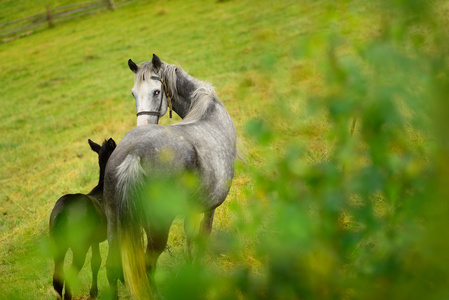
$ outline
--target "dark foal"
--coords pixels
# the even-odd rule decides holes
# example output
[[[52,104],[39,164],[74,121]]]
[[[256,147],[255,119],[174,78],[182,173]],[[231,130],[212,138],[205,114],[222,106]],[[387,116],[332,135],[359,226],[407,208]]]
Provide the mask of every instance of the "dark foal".
[[[92,286],[90,292],[90,297],[95,298],[98,292],[97,281],[97,277],[101,262],[101,257],[99,251],[99,243],[107,239],[107,224],[102,201],[103,199],[103,185],[106,163],[117,145],[112,138],[103,142],[102,146],[88,140],[90,146],[92,150],[98,153],[98,157],[100,169],[100,176],[98,185],[88,194],[68,194],[61,197],[56,203],[52,211],[50,218],[50,236],[54,251],[53,255],[55,266],[53,277],[53,285],[59,299],[62,299],[62,294],[64,283],[64,260],[69,247],[73,253],[73,260],[72,267],[75,271],[77,276],[83,266],[88,249],[92,246],[92,258],[91,262],[92,274]],[[64,299],[72,299],[72,292],[70,286],[66,283]]]

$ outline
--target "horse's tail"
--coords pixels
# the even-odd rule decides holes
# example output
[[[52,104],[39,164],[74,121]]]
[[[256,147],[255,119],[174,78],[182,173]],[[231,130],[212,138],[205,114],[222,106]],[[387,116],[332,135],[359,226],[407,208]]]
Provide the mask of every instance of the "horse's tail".
[[[146,262],[142,232],[142,216],[139,209],[139,201],[141,189],[144,181],[145,173],[140,163],[140,157],[136,155],[128,155],[117,169],[117,185],[116,190],[119,198],[118,217],[118,233],[123,270],[125,281],[133,295],[140,299],[148,298],[152,295],[146,269]]]

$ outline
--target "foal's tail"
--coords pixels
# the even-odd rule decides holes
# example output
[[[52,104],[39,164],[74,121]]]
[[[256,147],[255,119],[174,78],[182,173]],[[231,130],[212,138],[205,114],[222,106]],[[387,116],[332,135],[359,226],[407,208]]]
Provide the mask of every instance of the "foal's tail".
[[[140,163],[140,157],[135,155],[128,155],[117,169],[117,194],[119,198],[118,217],[118,232],[121,254],[123,270],[125,281],[133,295],[140,299],[147,299],[151,297],[151,291],[146,269],[146,260],[144,250],[144,244],[142,232],[142,218],[139,207],[139,193],[143,184],[145,173]]]

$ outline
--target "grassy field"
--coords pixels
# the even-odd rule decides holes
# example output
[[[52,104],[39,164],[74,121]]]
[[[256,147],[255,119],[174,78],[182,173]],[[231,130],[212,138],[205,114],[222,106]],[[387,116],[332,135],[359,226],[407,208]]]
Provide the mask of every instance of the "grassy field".
[[[110,137],[118,142],[136,123],[134,102],[129,90],[133,87],[133,76],[126,63],[130,57],[136,62],[148,61],[155,52],[163,61],[179,64],[192,76],[211,82],[234,121],[246,162],[238,161],[236,175],[227,201],[217,211],[212,239],[217,247],[206,257],[215,271],[232,272],[245,266],[262,282],[272,282],[265,271],[263,257],[270,256],[271,250],[256,251],[254,245],[264,241],[246,237],[261,232],[269,222],[256,217],[277,207],[288,212],[288,208],[278,206],[273,199],[290,197],[292,192],[283,184],[297,184],[295,175],[313,185],[331,169],[326,167],[313,173],[304,172],[308,167],[338,161],[337,165],[355,176],[364,166],[377,163],[373,144],[384,145],[384,140],[375,140],[369,130],[370,122],[363,123],[362,138],[357,128],[353,142],[348,142],[348,135],[353,118],[363,119],[365,112],[377,116],[376,111],[364,104],[340,105],[344,99],[376,98],[372,91],[384,84],[382,75],[390,74],[393,82],[386,85],[401,86],[405,77],[389,69],[379,70],[370,67],[381,61],[401,61],[401,66],[410,66],[411,74],[418,74],[415,65],[432,79],[433,74],[426,66],[427,61],[416,61],[415,47],[432,58],[438,42],[417,26],[409,30],[405,22],[395,27],[395,10],[388,20],[393,29],[387,28],[382,4],[345,1],[335,4],[329,1],[187,1],[136,1],[119,9],[67,22],[9,43],[0,44],[0,204],[0,299],[47,299],[52,297],[51,277],[53,264],[47,256],[48,217],[55,202],[62,194],[88,191],[97,184],[97,158],[86,143],[88,138],[98,142]],[[397,97],[405,103],[400,113],[407,135],[390,134],[393,142],[382,148],[395,170],[406,170],[411,178],[419,177],[424,168],[422,161],[429,161],[428,134],[415,128],[414,112],[421,109],[401,97],[414,93],[405,92]],[[283,289],[278,298],[332,298],[332,286],[322,287],[318,281],[331,282],[338,265],[334,256],[323,250],[329,245],[317,245],[312,252],[304,252],[311,263],[305,270],[313,272],[309,290]],[[171,249],[161,255],[157,278],[169,299],[176,298],[169,290],[177,287],[175,278],[182,279],[184,239],[181,218],[174,223],[168,244]],[[408,185],[390,187],[390,181],[386,180],[385,189],[370,190],[369,208],[377,211],[373,223],[391,222],[397,204],[390,205],[390,190],[407,198]],[[339,214],[318,214],[339,221],[333,225],[358,229],[357,216],[350,213],[358,198],[353,196],[348,207],[338,208]],[[8,8],[9,16],[1,12],[2,20],[37,13],[29,1],[0,1]],[[79,299],[87,298],[90,283],[89,258],[80,276]],[[308,216],[293,214],[292,233],[301,242],[311,242],[313,238],[305,239],[293,227],[316,228],[303,222]],[[242,237],[243,251],[231,251],[228,245],[220,248],[220,239],[232,239],[232,235]],[[360,266],[366,258],[361,249],[373,235],[359,243],[350,264]],[[382,46],[392,41],[392,49],[403,47],[405,55],[391,58]],[[337,294],[339,298],[349,298],[357,293],[345,282]],[[312,199],[320,199],[337,179],[332,177]],[[104,265],[99,276],[100,294],[107,284]],[[270,291],[246,293],[254,296],[269,297]],[[176,115],[173,120],[164,117],[160,123],[168,124],[180,121]],[[207,298],[222,298],[216,289],[208,293]],[[386,289],[388,279],[382,275],[378,284]],[[107,246],[102,244],[102,258],[106,260]],[[425,79],[412,77],[425,86]],[[366,177],[375,184],[378,177]],[[381,114],[392,109],[382,106]],[[342,233],[332,231],[336,240]],[[366,72],[366,76],[354,76],[358,72]],[[122,297],[128,297],[125,290],[121,289]],[[257,291],[257,278],[252,288]],[[414,163],[405,164],[406,158]],[[237,295],[244,298],[244,291]]]
[[[300,24],[308,21],[299,15],[301,8],[292,1],[275,4],[267,2],[268,8],[261,10],[251,2],[177,1],[148,3],[141,1],[115,11],[73,21],[13,42],[1,45],[1,103],[4,108],[1,112],[1,215],[1,273],[10,275],[1,277],[2,297],[32,298],[37,294],[39,299],[51,296],[51,261],[38,254],[38,241],[47,236],[47,226],[49,213],[57,198],[66,193],[87,192],[96,184],[98,174],[96,156],[87,145],[88,138],[98,142],[111,136],[117,141],[135,125],[135,107],[130,93],[133,83],[133,75],[126,65],[129,58],[139,62],[150,59],[153,52],[166,61],[181,65],[193,76],[211,82],[233,118],[243,145],[248,150],[249,161],[262,159],[261,151],[251,151],[243,130],[246,121],[266,109],[273,101],[273,96],[278,93],[286,94],[288,85],[280,81],[290,72],[288,68],[271,66],[279,59],[284,67],[292,63],[291,53],[293,45],[289,41],[305,33]],[[241,190],[250,186],[243,167],[239,167],[232,191],[226,203],[245,202]],[[174,228],[169,244],[173,252],[180,256],[184,245],[182,230]],[[232,226],[232,218],[225,204],[218,212],[215,223],[217,228]],[[88,290],[89,281],[86,277],[82,283],[84,291]],[[299,119],[301,112],[301,97],[296,105]],[[28,269],[31,252],[34,257],[32,270]],[[102,270],[100,290],[105,283],[104,269]],[[293,135],[284,123],[284,135]],[[171,121],[166,118],[161,121],[164,125]],[[283,123],[291,122],[280,117]],[[283,89],[277,92],[277,84]],[[38,260],[39,267],[33,267]]]

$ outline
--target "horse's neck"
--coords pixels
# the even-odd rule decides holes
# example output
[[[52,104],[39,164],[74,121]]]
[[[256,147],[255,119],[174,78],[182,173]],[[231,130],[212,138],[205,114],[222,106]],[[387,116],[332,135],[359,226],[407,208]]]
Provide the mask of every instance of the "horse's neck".
[[[178,92],[176,101],[173,102],[173,108],[178,115],[183,119],[185,118],[196,105],[195,101],[199,101],[199,97],[193,97],[194,92],[204,84],[200,81],[187,74],[184,76],[179,76],[177,79],[177,88]],[[224,111],[227,115],[226,111],[222,105],[215,105],[220,103],[218,99],[215,98],[210,104],[212,109],[209,112],[209,116],[211,116],[211,113],[220,113],[220,111]],[[209,96],[214,97],[214,95],[212,94]],[[214,110],[213,108],[218,108]]]
[[[177,87],[178,93],[176,98],[173,102],[173,109],[183,120],[187,116],[192,106],[192,96],[193,92],[197,89],[197,84],[191,77],[187,75],[188,76],[179,76],[177,79]]]
[[[175,111],[183,120],[180,124],[184,124],[201,120],[208,121],[207,124],[219,127],[223,129],[224,128],[231,142],[235,142],[235,128],[231,118],[230,117],[224,106],[216,97],[212,89],[211,88],[210,100],[204,110],[204,115],[201,117],[189,115],[191,109],[195,107],[195,101],[203,101],[198,98],[193,97],[194,92],[204,83],[186,74],[186,76],[179,76],[177,79],[177,89],[178,93],[175,101],[173,101],[173,108]],[[206,86],[205,90],[208,90],[209,87]]]

